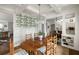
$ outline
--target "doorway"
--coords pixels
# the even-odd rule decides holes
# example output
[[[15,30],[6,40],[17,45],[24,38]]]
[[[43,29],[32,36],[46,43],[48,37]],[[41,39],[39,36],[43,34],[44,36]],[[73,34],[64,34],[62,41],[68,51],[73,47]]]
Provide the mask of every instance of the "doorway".
[[[55,24],[51,24],[50,26],[51,26],[50,32],[51,34],[55,33]]]

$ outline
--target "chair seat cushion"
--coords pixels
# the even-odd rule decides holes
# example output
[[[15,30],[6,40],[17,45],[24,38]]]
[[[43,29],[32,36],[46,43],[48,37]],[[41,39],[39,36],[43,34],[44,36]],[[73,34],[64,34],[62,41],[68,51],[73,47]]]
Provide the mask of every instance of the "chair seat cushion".
[[[25,50],[20,48],[20,49],[17,50],[14,55],[28,55],[28,54]]]
[[[38,50],[44,54],[45,54],[46,48],[46,46],[43,46],[43,47],[36,49]]]

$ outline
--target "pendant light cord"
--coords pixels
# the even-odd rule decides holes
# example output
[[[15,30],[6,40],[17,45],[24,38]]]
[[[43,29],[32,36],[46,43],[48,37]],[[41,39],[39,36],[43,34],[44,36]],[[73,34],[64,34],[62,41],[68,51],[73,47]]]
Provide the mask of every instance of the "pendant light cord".
[[[40,20],[40,4],[38,4],[39,8],[39,15],[38,19]]]

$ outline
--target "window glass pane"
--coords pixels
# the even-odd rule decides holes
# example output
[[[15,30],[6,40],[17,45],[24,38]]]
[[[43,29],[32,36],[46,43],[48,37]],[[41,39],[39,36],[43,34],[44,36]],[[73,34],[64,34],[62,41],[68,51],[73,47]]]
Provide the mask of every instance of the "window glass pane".
[[[3,24],[0,24],[0,28],[2,29],[3,28]]]

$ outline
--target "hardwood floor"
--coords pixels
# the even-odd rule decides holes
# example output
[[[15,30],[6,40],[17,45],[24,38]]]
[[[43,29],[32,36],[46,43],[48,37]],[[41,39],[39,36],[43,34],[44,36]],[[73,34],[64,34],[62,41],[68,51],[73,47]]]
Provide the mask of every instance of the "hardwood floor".
[[[57,46],[56,55],[79,55],[79,51],[73,50],[74,49],[69,49],[65,47],[59,45]]]
[[[73,50],[74,49],[69,49],[69,55],[79,55],[79,51]]]
[[[54,55],[69,55],[69,49],[62,46],[58,45],[56,49],[56,54]]]

